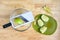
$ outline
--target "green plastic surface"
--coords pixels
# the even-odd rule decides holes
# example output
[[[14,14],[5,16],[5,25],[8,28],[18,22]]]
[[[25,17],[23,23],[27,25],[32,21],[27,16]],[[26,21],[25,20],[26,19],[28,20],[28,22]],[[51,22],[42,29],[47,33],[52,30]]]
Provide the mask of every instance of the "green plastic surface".
[[[32,24],[32,25],[34,29],[35,30],[40,33],[41,33],[40,30],[40,28],[37,22],[39,18],[40,20],[42,15],[47,15],[45,16],[49,17],[49,21],[48,22],[44,22],[44,26],[48,27],[47,28],[46,32],[45,32],[41,34],[49,35],[53,34],[56,30],[57,28],[57,24],[56,20],[52,17],[45,14],[38,14],[35,18],[35,20]]]

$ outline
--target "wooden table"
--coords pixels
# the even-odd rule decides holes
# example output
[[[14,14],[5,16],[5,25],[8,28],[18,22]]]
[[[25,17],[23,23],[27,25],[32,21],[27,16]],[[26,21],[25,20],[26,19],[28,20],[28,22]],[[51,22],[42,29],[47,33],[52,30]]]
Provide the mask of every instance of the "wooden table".
[[[0,40],[59,40],[60,36],[60,8],[59,10],[60,6],[60,4],[59,6],[60,2],[59,4],[60,0],[9,0],[11,1],[7,0],[0,0]],[[42,8],[42,6],[46,5],[45,4],[50,7],[52,11],[52,15],[50,16],[52,16],[56,19],[58,24],[56,32],[52,35],[44,35],[37,32],[32,28],[32,26],[27,30],[23,32],[20,32],[16,31],[11,27],[4,29],[3,30],[2,25],[9,22],[9,17],[12,11],[13,10],[19,8],[24,8],[28,10],[32,11],[34,16],[38,14],[44,13],[48,14],[48,13],[45,12]],[[49,14],[49,15],[50,15],[51,14]]]

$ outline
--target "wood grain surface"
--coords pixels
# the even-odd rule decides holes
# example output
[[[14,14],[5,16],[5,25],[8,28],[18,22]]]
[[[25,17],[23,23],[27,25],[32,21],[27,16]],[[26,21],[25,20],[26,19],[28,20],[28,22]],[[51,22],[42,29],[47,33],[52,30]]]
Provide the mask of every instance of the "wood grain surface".
[[[60,0],[0,0],[0,40],[60,40]],[[46,5],[50,7],[52,12],[52,15],[50,16],[52,16],[56,19],[58,24],[56,32],[52,35],[44,35],[39,33],[34,30],[32,26],[27,30],[23,32],[19,32],[15,30],[11,27],[4,29],[3,30],[2,25],[9,22],[9,18],[12,11],[17,8],[23,8],[29,10],[33,12],[34,17],[38,14],[44,13],[47,14],[49,13],[46,13],[42,8],[42,6]],[[51,14],[49,14],[49,15],[50,15]]]

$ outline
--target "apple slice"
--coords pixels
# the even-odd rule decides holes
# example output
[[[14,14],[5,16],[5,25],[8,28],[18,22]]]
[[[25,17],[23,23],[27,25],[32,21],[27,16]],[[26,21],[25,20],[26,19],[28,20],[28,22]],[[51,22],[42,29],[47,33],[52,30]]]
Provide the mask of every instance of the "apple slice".
[[[48,22],[49,20],[49,19],[46,15],[42,15],[41,18],[44,22]]]
[[[46,32],[47,28],[47,27],[44,26],[40,28],[40,32],[42,33]]]
[[[43,22],[40,18],[38,21],[38,25],[41,27],[45,24]]]

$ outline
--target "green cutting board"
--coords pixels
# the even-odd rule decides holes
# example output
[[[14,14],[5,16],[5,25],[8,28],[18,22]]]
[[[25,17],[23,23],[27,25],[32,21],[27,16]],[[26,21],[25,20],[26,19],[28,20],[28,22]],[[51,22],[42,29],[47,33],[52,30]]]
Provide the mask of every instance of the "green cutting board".
[[[38,19],[42,19],[41,18],[42,15],[47,15],[45,16],[49,17],[49,21],[43,24],[46,24],[44,26],[48,27],[47,28],[47,30],[43,33],[41,34],[49,35],[53,34],[56,30],[57,28],[57,24],[56,20],[52,17],[45,14],[39,14],[35,17],[35,20],[32,24],[32,25],[34,29],[35,30],[40,33],[41,33],[40,30],[40,28],[37,23]]]

